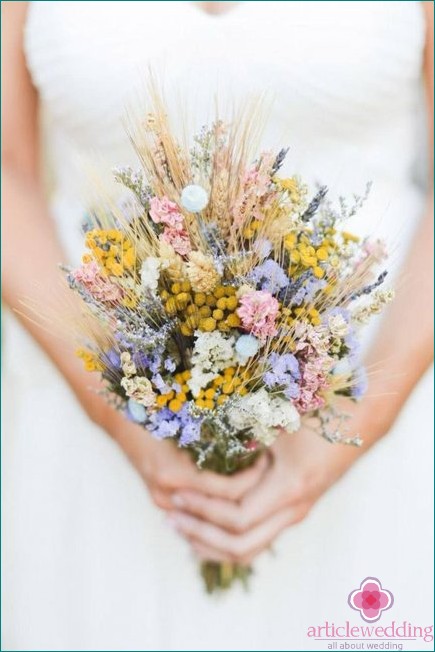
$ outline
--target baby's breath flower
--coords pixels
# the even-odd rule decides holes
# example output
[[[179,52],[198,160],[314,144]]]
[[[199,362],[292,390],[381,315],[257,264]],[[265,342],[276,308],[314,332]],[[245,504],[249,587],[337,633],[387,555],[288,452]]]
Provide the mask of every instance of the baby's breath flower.
[[[141,268],[141,285],[144,290],[149,290],[153,292],[157,292],[158,284],[162,262],[159,258],[153,257],[148,257],[143,261]]]

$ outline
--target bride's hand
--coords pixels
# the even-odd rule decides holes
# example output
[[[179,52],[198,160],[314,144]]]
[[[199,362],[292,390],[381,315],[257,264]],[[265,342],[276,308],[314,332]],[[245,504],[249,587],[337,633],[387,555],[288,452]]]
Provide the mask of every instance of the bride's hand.
[[[282,433],[270,450],[271,464],[258,483],[244,494],[243,499],[234,501],[215,496],[206,496],[196,491],[178,491],[172,497],[174,508],[170,518],[177,530],[190,541],[194,550],[201,558],[219,561],[232,561],[248,565],[259,553],[268,548],[281,531],[303,519],[317,500],[345,471],[360,453],[356,448],[332,445],[311,431],[303,429],[295,434]]]
[[[268,465],[267,458],[261,459],[252,467],[231,477],[221,475],[208,471],[200,471],[188,453],[178,447],[171,440],[158,441],[142,428],[125,420],[121,414],[111,411],[110,422],[106,428],[122,449],[144,480],[156,505],[165,510],[174,510],[174,492],[185,491],[194,491],[196,496],[203,498],[211,497],[228,501],[238,501],[258,484]]]

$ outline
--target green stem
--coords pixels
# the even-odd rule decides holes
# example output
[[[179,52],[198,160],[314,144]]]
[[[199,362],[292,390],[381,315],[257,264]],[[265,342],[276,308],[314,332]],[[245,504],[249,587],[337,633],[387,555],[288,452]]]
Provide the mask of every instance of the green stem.
[[[235,582],[241,582],[245,589],[248,588],[248,580],[253,571],[251,567],[229,562],[202,561],[200,568],[207,592],[212,593],[221,590],[229,589]],[[230,475],[238,472],[252,465],[262,453],[261,449],[252,451],[238,458],[229,459],[225,454],[225,452],[215,448],[213,455],[208,458],[202,468],[226,475]]]

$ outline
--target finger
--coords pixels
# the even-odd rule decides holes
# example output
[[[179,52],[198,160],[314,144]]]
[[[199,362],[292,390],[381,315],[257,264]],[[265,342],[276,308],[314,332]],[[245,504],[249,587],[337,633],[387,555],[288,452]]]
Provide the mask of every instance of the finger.
[[[268,548],[270,544],[283,529],[299,521],[307,513],[307,509],[286,507],[244,534],[238,535],[230,533],[214,525],[182,512],[175,512],[170,515],[171,521],[179,532],[188,538],[193,539],[204,545],[214,548],[220,552],[231,556],[241,563],[249,563],[255,555],[264,549]]]
[[[203,544],[197,541],[191,541],[191,546],[193,550],[200,560],[205,561],[225,562],[229,562],[233,561],[233,558],[209,546]]]
[[[234,501],[220,498],[215,498],[196,491],[188,490],[181,490],[176,492],[171,496],[171,500],[174,507],[182,511],[201,518],[206,521],[228,530],[239,533],[243,532],[245,528],[244,516],[241,510],[239,503]]]
[[[311,497],[307,491],[304,481],[295,475],[291,477],[287,468],[283,467],[278,463],[274,463],[269,473],[265,474],[261,482],[245,494],[240,504],[241,519],[246,530],[260,523],[277,512],[287,507],[295,509],[302,503],[310,502]]]
[[[291,502],[284,489],[286,485],[278,480],[272,469],[269,473],[264,475],[260,482],[238,502],[208,496],[202,493],[190,490],[178,490],[172,496],[172,501],[175,507],[183,511],[200,517],[204,520],[239,534],[247,531],[267,517],[280,510]]]
[[[157,486],[153,485],[149,487],[149,492],[152,499],[155,505],[162,509],[167,510],[172,510],[174,507],[174,502],[173,504],[171,493],[163,490]]]
[[[202,471],[196,468],[194,472],[190,469],[184,473],[176,474],[170,480],[168,477],[169,485],[173,488],[182,488],[191,489],[207,495],[225,498],[229,500],[239,500],[259,482],[269,465],[269,460],[266,454],[260,456],[254,465],[245,470],[229,475],[220,474],[206,470]]]

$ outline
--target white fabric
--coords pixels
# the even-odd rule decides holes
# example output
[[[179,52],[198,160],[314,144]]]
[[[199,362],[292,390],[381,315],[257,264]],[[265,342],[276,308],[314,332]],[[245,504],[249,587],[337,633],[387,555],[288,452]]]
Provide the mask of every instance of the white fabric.
[[[320,501],[306,521],[286,532],[276,544],[276,555],[259,558],[250,595],[237,590],[217,601],[204,596],[188,546],[167,527],[161,514],[152,504],[141,481],[110,439],[90,424],[62,379],[19,326],[7,319],[5,369],[8,393],[4,445],[4,648],[34,650],[167,650],[316,649],[305,635],[307,625],[326,620],[358,622],[359,616],[347,607],[347,595],[368,575],[375,575],[395,594],[394,619],[429,623],[431,615],[431,544],[430,511],[432,373],[423,378],[391,433]],[[71,257],[78,258],[81,205],[87,187],[84,157],[96,157],[108,167],[135,162],[120,121],[125,108],[141,91],[148,64],[164,77],[168,97],[175,110],[185,102],[198,128],[212,117],[215,92],[223,103],[265,90],[272,104],[263,143],[267,146],[291,146],[286,169],[329,185],[332,195],[362,193],[367,179],[375,182],[370,200],[351,226],[361,232],[387,236],[398,264],[421,214],[424,194],[418,180],[421,149],[421,66],[425,21],[418,2],[242,2],[222,16],[207,16],[190,2],[86,2],[31,2],[24,36],[28,65],[43,102],[47,125],[46,142],[54,181],[53,216]],[[407,649],[422,649],[421,643],[410,641]]]

